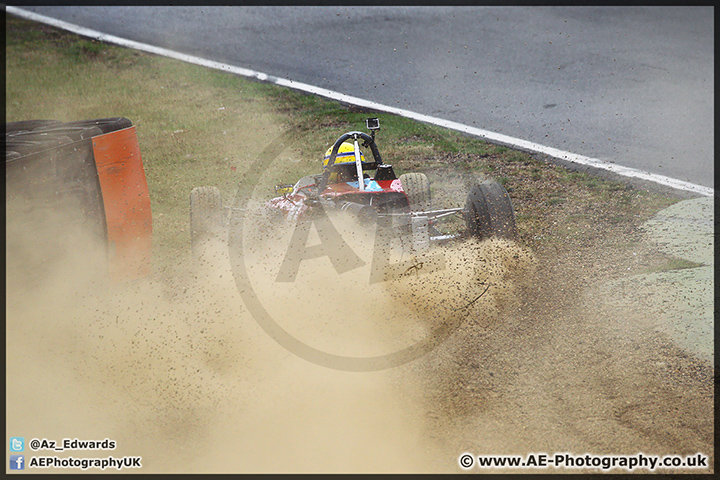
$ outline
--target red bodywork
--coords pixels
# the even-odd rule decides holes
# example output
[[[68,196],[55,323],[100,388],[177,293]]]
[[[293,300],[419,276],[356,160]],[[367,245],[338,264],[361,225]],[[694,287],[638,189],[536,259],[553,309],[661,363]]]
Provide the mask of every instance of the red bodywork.
[[[379,210],[405,208],[409,205],[403,189],[399,179],[376,181],[372,179],[365,179],[366,189],[362,192],[358,187],[358,181],[329,184],[320,195],[321,199],[331,202],[340,209],[346,203],[364,206],[369,206]],[[314,183],[298,187],[299,181],[292,193],[269,200],[266,205],[269,209],[281,212],[290,220],[296,220],[302,217],[310,208],[305,201],[313,196],[313,190],[317,188]]]

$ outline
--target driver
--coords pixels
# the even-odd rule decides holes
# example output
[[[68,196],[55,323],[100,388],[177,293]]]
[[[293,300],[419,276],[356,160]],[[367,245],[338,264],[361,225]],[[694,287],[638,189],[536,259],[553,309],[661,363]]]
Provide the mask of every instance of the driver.
[[[357,169],[355,162],[354,145],[348,142],[344,142],[340,146],[333,165],[331,167],[331,172],[329,176],[328,183],[335,183],[352,182],[358,180]],[[332,146],[326,151],[323,162],[323,169],[328,168],[328,164],[332,151]],[[361,150],[360,153],[361,162],[365,165],[365,158]]]

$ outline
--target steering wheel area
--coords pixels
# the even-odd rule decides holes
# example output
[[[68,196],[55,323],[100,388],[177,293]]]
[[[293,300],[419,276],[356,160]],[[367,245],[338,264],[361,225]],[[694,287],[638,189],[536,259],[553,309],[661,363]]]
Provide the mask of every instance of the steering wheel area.
[[[348,140],[352,139],[356,147],[356,158],[359,158],[357,141],[363,140],[363,147],[370,147],[373,158],[373,162],[369,164],[365,162],[365,169],[372,170],[383,163],[378,149],[373,137],[363,132],[353,131],[344,134],[338,138],[334,144],[326,167],[318,183],[318,191],[321,192],[326,188],[331,171],[331,167],[334,165],[340,146]],[[359,178],[363,178],[359,171]]]

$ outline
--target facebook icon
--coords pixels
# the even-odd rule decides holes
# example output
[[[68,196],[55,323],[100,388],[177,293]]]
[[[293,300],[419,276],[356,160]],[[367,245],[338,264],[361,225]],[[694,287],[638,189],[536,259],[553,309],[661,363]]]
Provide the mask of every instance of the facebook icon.
[[[24,468],[24,455],[10,455],[10,464],[9,466],[11,470],[23,470]]]

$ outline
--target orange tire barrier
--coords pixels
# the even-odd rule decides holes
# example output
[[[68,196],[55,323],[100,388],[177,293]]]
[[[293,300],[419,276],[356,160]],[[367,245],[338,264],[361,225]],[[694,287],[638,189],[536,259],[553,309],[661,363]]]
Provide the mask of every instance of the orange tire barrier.
[[[152,219],[148,187],[145,175],[135,128],[132,127],[93,137],[93,151],[99,180],[101,188],[107,227],[109,271],[111,280],[120,281],[142,277],[150,274],[150,265],[152,226]]]

